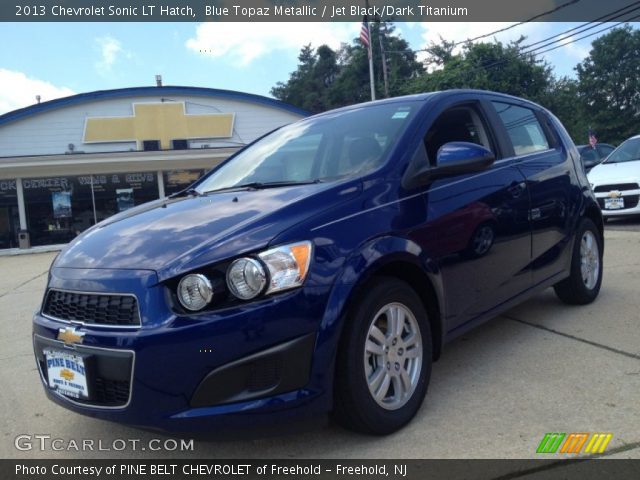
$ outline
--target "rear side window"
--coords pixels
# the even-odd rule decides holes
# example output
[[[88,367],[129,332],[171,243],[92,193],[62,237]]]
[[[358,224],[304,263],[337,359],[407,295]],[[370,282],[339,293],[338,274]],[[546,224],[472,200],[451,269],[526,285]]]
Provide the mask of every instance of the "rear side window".
[[[508,135],[512,143],[516,155],[524,155],[549,149],[550,145],[543,128],[539,122],[533,110],[515,105],[499,102],[492,102],[496,110],[506,129]]]

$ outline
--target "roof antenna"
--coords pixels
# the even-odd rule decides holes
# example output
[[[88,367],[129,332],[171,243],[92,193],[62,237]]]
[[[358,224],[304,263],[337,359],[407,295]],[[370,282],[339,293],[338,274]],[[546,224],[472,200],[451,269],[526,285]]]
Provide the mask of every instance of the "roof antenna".
[[[155,76],[156,82],[156,86],[158,87],[162,87],[162,76],[158,74]]]
[[[40,95],[36,95],[36,97],[35,97],[38,105],[39,104],[41,103],[41,97]]]

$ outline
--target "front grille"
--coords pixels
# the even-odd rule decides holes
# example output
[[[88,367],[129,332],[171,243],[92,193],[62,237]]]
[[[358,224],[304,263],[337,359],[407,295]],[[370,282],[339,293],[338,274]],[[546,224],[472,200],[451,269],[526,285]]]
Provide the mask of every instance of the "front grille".
[[[615,190],[621,191],[638,189],[639,187],[637,183],[623,183],[625,184],[604,185],[600,185],[595,187],[593,192],[607,192]]]
[[[630,195],[628,196],[624,196],[624,209],[619,209],[618,211],[634,208],[638,205],[639,199],[639,195]],[[605,198],[597,198],[600,208],[604,210],[605,208]],[[614,212],[617,210],[606,210]]]
[[[91,294],[62,291],[52,289],[48,293],[43,310],[44,314],[61,320],[82,322],[88,324],[122,326],[140,326],[140,318],[136,298],[128,295],[113,295]]]

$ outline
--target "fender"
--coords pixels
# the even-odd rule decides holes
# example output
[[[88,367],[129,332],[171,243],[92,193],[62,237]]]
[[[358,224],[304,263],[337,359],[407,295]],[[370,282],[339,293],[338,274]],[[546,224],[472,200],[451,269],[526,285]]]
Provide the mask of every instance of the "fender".
[[[443,342],[443,335],[444,329],[441,322],[444,317],[443,306],[443,288],[438,266],[419,245],[408,239],[395,236],[383,236],[368,241],[355,251],[347,258],[332,287],[327,300],[327,306],[319,327],[317,342],[317,359],[326,365],[333,365],[335,358],[340,337],[345,321],[345,314],[349,306],[349,302],[358,294],[358,289],[372,277],[392,264],[403,263],[417,267],[427,278],[436,297],[437,307],[440,314],[437,319],[440,334],[437,339],[435,350],[439,351]]]

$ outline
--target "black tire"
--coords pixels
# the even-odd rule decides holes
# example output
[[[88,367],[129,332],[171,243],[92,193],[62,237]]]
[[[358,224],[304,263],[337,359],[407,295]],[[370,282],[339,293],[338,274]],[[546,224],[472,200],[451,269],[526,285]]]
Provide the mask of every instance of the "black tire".
[[[563,280],[554,286],[555,293],[561,301],[568,304],[579,305],[589,304],[595,300],[599,293],[601,286],[603,274],[603,242],[599,231],[593,221],[585,217],[579,225],[574,242],[570,273],[569,277]],[[591,271],[597,270],[597,279],[594,284],[589,285],[589,281],[583,278],[581,263],[582,259],[581,248],[584,236],[590,234],[598,249],[597,257],[598,259],[598,266]]]
[[[347,315],[337,354],[334,399],[334,416],[338,422],[348,429],[370,434],[383,435],[389,434],[403,427],[413,418],[419,409],[426,394],[431,372],[432,358],[432,344],[430,328],[426,311],[420,299],[415,292],[407,283],[391,277],[377,277],[364,287]],[[412,393],[406,392],[404,404],[396,409],[383,408],[374,398],[370,390],[366,371],[372,360],[365,360],[365,344],[370,334],[370,329],[375,320],[383,318],[379,313],[390,305],[400,305],[413,315],[413,320],[406,316],[408,323],[398,322],[403,325],[398,344],[406,345],[405,357],[409,357],[409,350],[415,355],[421,350],[421,367],[414,370],[413,379],[410,383],[413,387]],[[412,323],[417,325],[421,336],[420,347],[413,349],[404,342],[403,338],[409,341],[409,327]],[[412,368],[409,358],[396,357],[402,365],[402,371]],[[396,345],[388,355],[399,353],[402,356],[401,348]],[[384,369],[384,360],[381,367],[378,363],[374,373]],[[393,371],[393,366],[391,372],[384,372],[385,380]],[[402,385],[407,385],[403,380],[396,378]],[[387,331],[389,341],[393,335]],[[395,390],[395,384],[388,392]],[[385,366],[389,370],[389,361]]]

